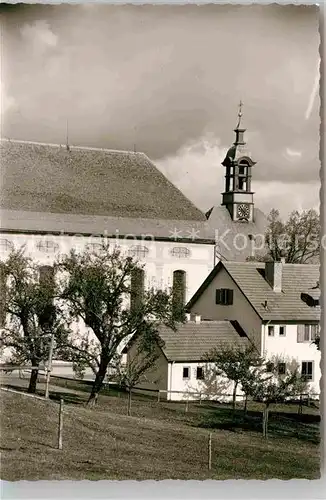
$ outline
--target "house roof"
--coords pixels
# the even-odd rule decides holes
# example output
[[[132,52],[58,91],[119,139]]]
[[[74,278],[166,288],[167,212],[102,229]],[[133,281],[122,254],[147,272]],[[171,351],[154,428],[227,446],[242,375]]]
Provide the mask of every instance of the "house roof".
[[[1,171],[1,208],[8,210],[60,214],[81,214],[85,215],[130,218],[188,221],[206,221],[205,215],[189,200],[161,173],[144,153],[77,147],[70,146],[68,151],[65,146],[8,140],[3,139],[1,143],[0,151]]]
[[[217,246],[217,253],[223,261],[244,261],[252,255],[253,241],[252,236],[256,237],[256,248],[259,248],[260,243],[263,239],[268,225],[267,219],[265,215],[260,209],[254,208],[254,222],[237,222],[233,221],[229,212],[225,206],[215,206],[206,214],[210,225],[215,234]]]
[[[185,362],[193,362],[202,360],[205,354],[215,348],[238,345],[244,347],[248,346],[250,342],[246,336],[240,336],[235,327],[228,321],[203,321],[198,324],[193,321],[178,325],[177,332],[163,325],[159,327],[159,334],[165,345],[162,349],[168,361]]]
[[[274,292],[265,278],[265,267],[264,263],[251,262],[220,262],[213,270],[202,285],[197,291],[187,305],[187,309],[190,310],[210,284],[221,269],[224,268],[251,304],[263,321],[319,321],[320,317],[320,306],[311,307],[302,299],[301,294],[314,287],[319,278],[320,274],[319,266],[311,264],[283,264],[282,269],[282,292]]]

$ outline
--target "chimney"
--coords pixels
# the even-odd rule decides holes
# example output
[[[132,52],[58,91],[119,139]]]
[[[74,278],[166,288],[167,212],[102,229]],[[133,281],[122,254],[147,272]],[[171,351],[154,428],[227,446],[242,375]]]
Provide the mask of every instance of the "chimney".
[[[265,265],[265,278],[268,283],[272,287],[273,291],[278,293],[282,292],[282,274],[283,262],[278,262],[275,261],[271,262],[266,262]]]
[[[200,324],[201,322],[201,315],[196,314],[195,317],[195,322],[196,324]]]
[[[186,316],[186,322],[192,321],[191,320],[191,314],[190,313],[186,313],[185,318]]]

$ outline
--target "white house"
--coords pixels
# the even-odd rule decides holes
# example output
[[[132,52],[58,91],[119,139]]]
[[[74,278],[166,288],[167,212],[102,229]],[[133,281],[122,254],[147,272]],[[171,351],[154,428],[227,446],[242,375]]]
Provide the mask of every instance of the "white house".
[[[161,347],[157,347],[157,359],[152,369],[145,373],[143,377],[136,386],[137,391],[145,390],[160,390],[160,397],[169,401],[211,399],[217,399],[221,400],[228,399],[232,396],[232,383],[226,379],[221,377],[217,378],[210,362],[205,362],[204,358],[211,350],[229,346],[238,346],[243,348],[250,345],[249,340],[237,323],[228,321],[201,321],[200,315],[193,319],[177,325],[177,332],[163,325],[159,326],[158,334],[165,344]],[[133,359],[136,354],[136,341],[131,340],[125,349],[128,359]],[[242,394],[239,389],[238,394]]]
[[[186,306],[187,311],[202,315],[203,320],[236,320],[241,326],[260,353],[268,358],[281,357],[287,361],[294,359],[300,364],[302,373],[307,377],[311,391],[317,395],[321,391],[319,386],[321,374],[320,364],[321,353],[312,342],[319,332],[320,325],[319,286],[319,266],[306,264],[287,264],[280,262],[259,263],[255,262],[219,262]],[[280,371],[285,367],[279,366]]]

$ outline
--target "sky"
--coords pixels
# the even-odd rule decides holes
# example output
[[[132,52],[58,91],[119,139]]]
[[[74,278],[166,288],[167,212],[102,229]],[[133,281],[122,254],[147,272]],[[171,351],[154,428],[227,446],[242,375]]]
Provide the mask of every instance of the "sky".
[[[117,149],[143,151],[154,161],[158,168],[203,211],[221,203],[225,172],[221,164],[227,150],[233,142],[239,101],[243,101],[243,124],[247,130],[245,136],[254,161],[252,187],[255,192],[254,203],[265,212],[277,207],[283,216],[295,209],[319,208],[319,40],[317,7],[283,5],[253,6],[210,5],[158,6],[60,5],[38,5],[0,6],[2,34],[1,93],[1,135],[6,138],[65,144],[68,131],[69,144]]]

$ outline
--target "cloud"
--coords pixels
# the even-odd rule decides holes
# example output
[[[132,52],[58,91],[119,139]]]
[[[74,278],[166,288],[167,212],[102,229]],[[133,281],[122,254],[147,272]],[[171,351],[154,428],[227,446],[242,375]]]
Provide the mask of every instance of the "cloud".
[[[11,138],[62,143],[65,139],[67,117],[71,144],[119,149],[136,149],[147,153],[195,203],[206,204],[219,203],[224,173],[219,159],[233,142],[239,98],[244,102],[243,117],[248,145],[257,164],[254,171],[255,182],[264,184],[283,183],[289,192],[294,178],[300,184],[319,182],[319,119],[317,107],[313,105],[306,121],[306,103],[312,99],[312,80],[319,57],[318,8],[274,5],[264,6],[197,5],[174,6],[127,5],[119,6],[97,4],[94,8],[64,5],[25,6],[11,11],[11,20],[4,20],[5,66],[4,83],[19,106],[19,116],[8,109],[4,126],[5,135]],[[308,199],[308,193],[302,192],[302,196]]]
[[[50,24],[45,20],[37,20],[31,24],[24,24],[20,30],[21,36],[24,42],[28,44],[30,48],[32,48],[34,54],[39,56],[43,55],[49,48],[53,48],[57,46],[58,40],[58,36],[54,34],[50,27]]]
[[[310,118],[314,104],[315,102],[319,87],[320,76],[319,67],[319,62],[318,64],[314,82],[311,93],[309,97],[309,100],[305,115],[305,119],[307,120]]]
[[[13,109],[17,108],[17,103],[15,99],[7,93],[5,88],[1,81],[0,82],[0,98],[1,96],[0,103],[0,116],[2,117],[8,112]]]
[[[295,150],[288,148],[286,148],[285,154],[291,159],[301,158],[302,156],[302,152],[300,151]]]

